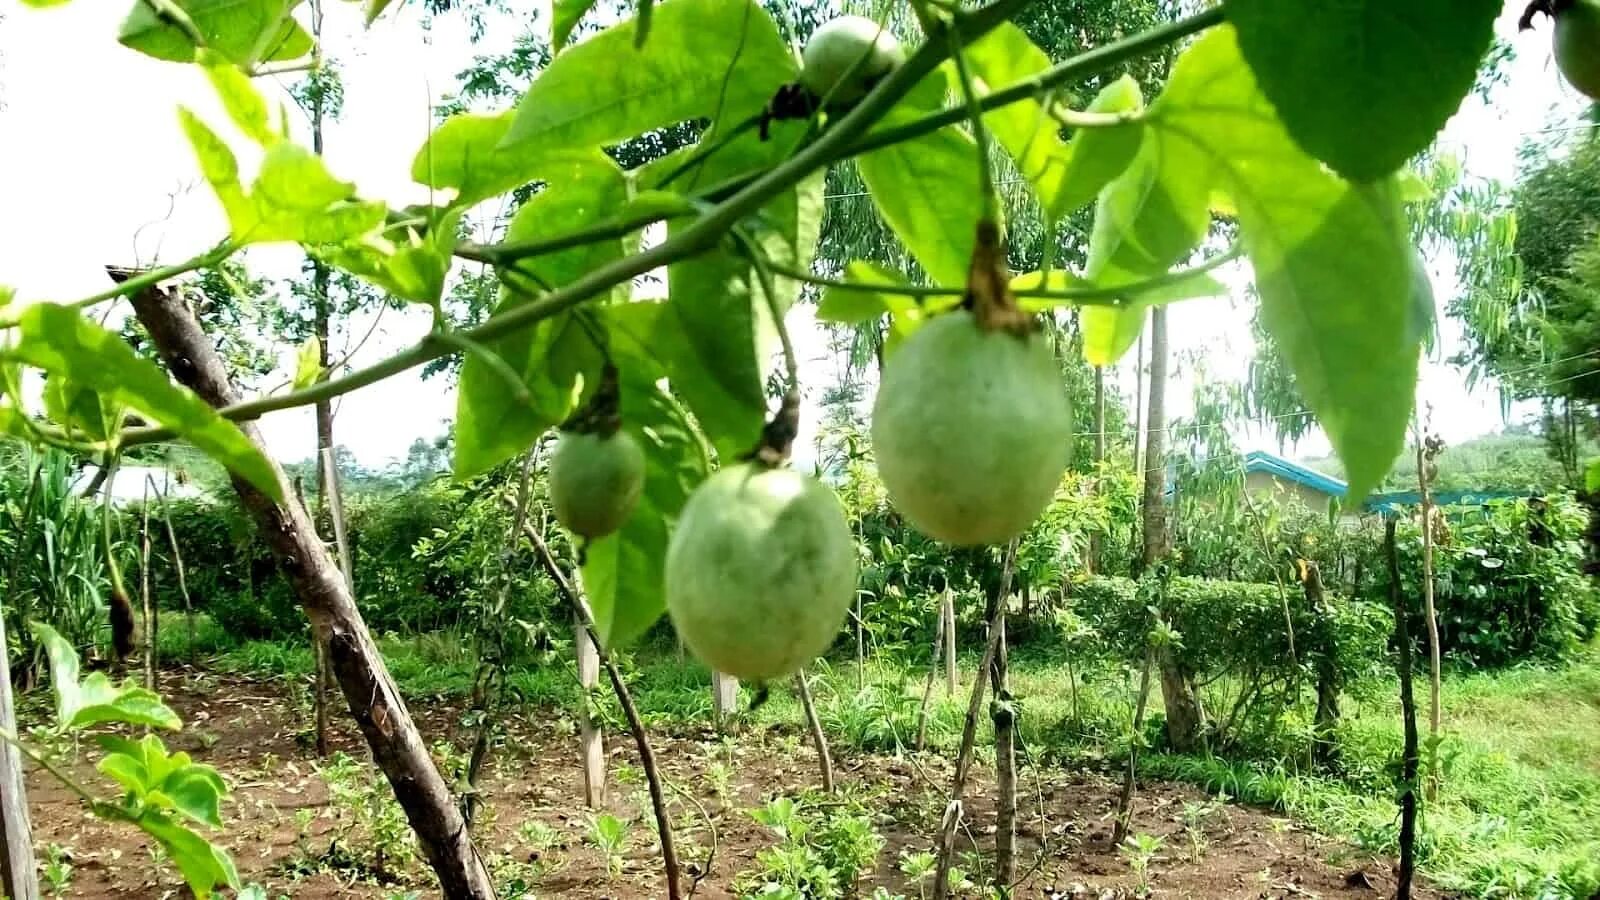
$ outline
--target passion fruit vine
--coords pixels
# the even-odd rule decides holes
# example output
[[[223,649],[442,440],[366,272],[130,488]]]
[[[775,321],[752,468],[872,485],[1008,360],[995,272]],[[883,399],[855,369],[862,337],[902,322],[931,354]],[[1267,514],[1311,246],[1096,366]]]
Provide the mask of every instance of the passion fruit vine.
[[[877,22],[861,16],[840,16],[822,25],[812,34],[803,51],[803,67],[798,81],[817,99],[826,98],[830,106],[843,107],[859,101],[879,81],[904,61],[903,49],[895,35]]]
[[[1527,6],[1520,22],[1522,30],[1530,29],[1536,14],[1543,13],[1555,19],[1553,46],[1556,62],[1566,80],[1574,87],[1592,99],[1600,101],[1600,0],[1535,0]]]
[[[792,673],[824,651],[838,633],[855,594],[857,571],[855,544],[839,502],[831,490],[807,475],[756,460],[732,465],[711,476],[694,491],[684,507],[670,541],[665,564],[666,602],[674,627],[692,653],[715,670],[747,681],[767,681]]]
[[[554,513],[558,521],[575,534],[588,539],[597,539],[615,532],[631,515],[641,498],[645,477],[645,457],[636,440],[627,431],[617,430],[610,434],[564,432],[550,463],[549,490]]]

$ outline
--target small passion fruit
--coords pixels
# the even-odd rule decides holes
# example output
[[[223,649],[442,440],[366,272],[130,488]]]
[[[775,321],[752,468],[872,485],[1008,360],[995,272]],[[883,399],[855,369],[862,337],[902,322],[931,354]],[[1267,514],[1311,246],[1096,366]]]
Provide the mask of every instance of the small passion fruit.
[[[958,545],[1000,544],[1022,533],[1050,503],[1071,457],[1074,418],[1051,348],[1040,334],[981,328],[972,313],[964,310],[940,316],[917,330],[888,362],[874,406],[871,437],[879,471],[891,501],[913,526],[935,539]]]
[[[744,680],[763,681],[790,674],[827,649],[838,633],[855,594],[857,570],[856,547],[837,496],[817,480],[787,468],[771,468],[760,462],[743,462],[718,471],[695,490],[684,507],[670,542],[665,563],[666,604],[675,628],[693,654],[715,670]]]
[[[822,25],[812,34],[803,51],[803,64],[799,81],[815,98],[826,98],[830,106],[843,107],[857,102],[882,78],[899,66],[904,60],[903,51],[895,35],[879,23],[865,17],[849,15],[835,18]]]
[[[625,431],[617,430],[611,434],[563,432],[550,464],[549,490],[554,513],[558,521],[575,534],[585,538],[597,539],[615,532],[631,515],[641,496],[645,478],[645,461],[643,452],[635,439]]]

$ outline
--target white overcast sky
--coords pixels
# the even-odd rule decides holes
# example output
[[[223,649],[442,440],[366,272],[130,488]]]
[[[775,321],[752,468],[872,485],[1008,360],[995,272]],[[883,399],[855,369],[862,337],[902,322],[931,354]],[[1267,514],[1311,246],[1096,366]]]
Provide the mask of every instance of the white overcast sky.
[[[78,1],[51,11],[9,7],[0,23],[0,283],[16,287],[23,300],[70,300],[105,288],[104,264],[172,263],[200,251],[225,234],[225,223],[177,127],[176,104],[188,105],[221,130],[226,120],[200,73],[192,67],[161,63],[116,45],[117,25],[131,3]],[[415,3],[364,31],[356,3],[328,3],[327,51],[340,62],[346,90],[345,115],[328,130],[327,155],[336,174],[358,183],[362,194],[398,205],[427,200],[427,191],[409,181],[410,160],[433,125],[429,104],[454,89],[454,75],[476,53],[504,49],[516,29],[496,27],[479,47],[470,46],[463,26],[446,16],[424,32]],[[1442,140],[1476,175],[1513,178],[1517,145],[1558,116],[1571,121],[1583,107],[1579,97],[1561,83],[1550,60],[1547,30],[1518,37],[1509,6],[1497,29],[1515,44],[1517,57],[1492,109],[1470,98]],[[425,382],[412,372],[342,399],[335,434],[365,465],[378,466],[403,453],[414,437],[438,435],[454,411],[454,396],[441,381]],[[1241,378],[1252,352],[1248,309],[1241,298],[1178,304],[1169,317],[1177,354],[1201,354],[1212,377]],[[1436,358],[1426,362],[1420,391],[1447,442],[1494,430],[1501,424],[1498,396],[1488,384],[1469,394],[1461,374],[1441,361],[1452,353],[1459,336],[1447,320]],[[262,422],[273,454],[285,460],[304,459],[314,448],[313,422],[308,410],[275,413]],[[361,366],[408,344],[427,330],[427,316],[390,313],[353,361]],[[790,325],[817,388],[833,376],[822,337],[805,308],[792,312]],[[300,253],[288,246],[251,249],[247,260],[258,274],[287,279],[299,269]],[[1167,402],[1177,416],[1188,411],[1192,372],[1184,366]],[[1435,261],[1435,286],[1441,305],[1451,290],[1448,261]],[[357,321],[333,341],[335,354],[368,328]],[[1297,447],[1298,456],[1323,452],[1327,444],[1317,435]],[[305,122],[270,79],[264,85],[291,107],[291,118],[304,137]],[[1245,448],[1275,448],[1263,435],[1243,434]],[[225,129],[248,171],[245,139]],[[1131,392],[1133,377],[1125,364],[1118,384]]]

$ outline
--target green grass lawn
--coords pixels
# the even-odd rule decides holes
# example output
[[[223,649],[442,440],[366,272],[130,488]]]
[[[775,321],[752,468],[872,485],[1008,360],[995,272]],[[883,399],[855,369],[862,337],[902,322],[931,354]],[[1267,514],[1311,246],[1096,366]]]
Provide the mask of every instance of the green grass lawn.
[[[1600,654],[1599,650],[1562,668],[1521,668],[1491,673],[1446,673],[1442,695],[1445,736],[1437,751],[1443,782],[1436,802],[1424,804],[1418,860],[1425,875],[1446,889],[1481,897],[1588,898],[1600,890]],[[1146,776],[1189,781],[1251,803],[1271,806],[1366,851],[1393,853],[1398,831],[1394,785],[1401,734],[1395,682],[1377,678],[1346,693],[1341,738],[1343,769],[1337,776],[1310,772],[1301,754],[1252,743],[1223,756],[1146,754],[1142,767]],[[1135,673],[1103,664],[1077,668],[1073,680],[1058,651],[1024,647],[1013,659],[1012,684],[1023,710],[1019,726],[1028,758],[1037,764],[1112,767],[1126,752]],[[878,751],[908,750],[915,738],[927,666],[878,656],[859,674],[853,662],[820,662],[811,670],[820,714],[833,742]],[[669,649],[647,648],[629,655],[624,664],[641,713],[652,727],[707,723],[712,715],[708,673]],[[475,663],[469,646],[449,634],[379,640],[391,669],[408,698],[462,696],[470,687]],[[307,674],[312,661],[308,647],[262,642],[233,646],[202,621],[199,642],[215,668],[266,675]],[[572,663],[563,653],[515,672],[510,682],[527,702],[537,705],[572,705],[579,695]],[[954,696],[937,680],[928,706],[927,745],[940,752],[957,745],[976,658],[962,659],[965,675]],[[800,724],[802,714],[788,685],[774,685],[770,700],[747,716],[753,724]],[[1275,724],[1285,748],[1306,728],[1302,713],[1291,713]],[[185,653],[186,630],[175,621],[162,632],[172,656]],[[1426,745],[1427,682],[1417,680],[1420,725]],[[603,691],[604,713],[620,728],[620,713]],[[1152,696],[1151,712],[1160,713],[1160,696]]]

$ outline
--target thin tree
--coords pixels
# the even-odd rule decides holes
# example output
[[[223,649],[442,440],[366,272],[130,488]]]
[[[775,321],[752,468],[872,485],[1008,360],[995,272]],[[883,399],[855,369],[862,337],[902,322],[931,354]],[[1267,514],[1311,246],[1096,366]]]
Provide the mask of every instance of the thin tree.
[[[801,701],[805,719],[818,759],[821,783],[825,793],[831,794],[835,792],[835,778],[829,745],[819,717],[803,670],[795,674],[794,681],[797,693]]]
[[[1148,571],[1165,558],[1168,551],[1167,521],[1164,496],[1166,484],[1165,445],[1166,430],[1165,399],[1169,352],[1166,311],[1162,305],[1152,309],[1150,328],[1150,369],[1145,433],[1147,450],[1144,454],[1142,508],[1143,541],[1139,571]],[[1167,739],[1175,751],[1188,752],[1197,745],[1201,726],[1199,705],[1189,680],[1169,642],[1155,648],[1155,662],[1159,672],[1166,715]]]
[[[1396,544],[1396,521],[1389,517],[1385,524],[1385,550],[1388,567],[1390,596],[1395,620],[1395,640],[1398,650],[1398,672],[1403,731],[1403,748],[1401,782],[1399,786],[1400,827],[1399,840],[1400,859],[1395,900],[1409,900],[1415,866],[1414,856],[1417,813],[1418,747],[1418,733],[1412,681],[1412,644],[1409,626],[1409,605],[1404,601]]]
[[[1436,797],[1439,785],[1438,752],[1441,735],[1441,648],[1435,602],[1434,577],[1434,528],[1435,508],[1431,491],[1437,474],[1437,458],[1443,447],[1442,440],[1425,430],[1420,435],[1415,449],[1420,500],[1422,542],[1422,584],[1429,649],[1429,686],[1430,694],[1427,775],[1425,786],[1426,798],[1431,801]]]

